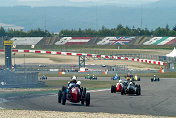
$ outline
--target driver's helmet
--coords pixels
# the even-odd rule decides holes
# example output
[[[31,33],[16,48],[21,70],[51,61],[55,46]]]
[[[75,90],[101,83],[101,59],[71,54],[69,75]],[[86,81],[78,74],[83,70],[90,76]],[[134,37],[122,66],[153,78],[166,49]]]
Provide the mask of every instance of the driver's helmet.
[[[156,77],[156,75],[153,76]]]
[[[119,83],[122,83],[122,80],[119,80]]]
[[[80,85],[81,85],[81,81],[78,81],[77,84]]]
[[[94,78],[94,75],[93,76]]]
[[[73,75],[72,80],[76,80],[77,79],[75,75],[74,77]]]
[[[88,75],[89,77],[89,74]]]
[[[132,85],[134,83],[131,82],[128,84]]]
[[[132,79],[130,79],[130,82],[132,82]]]

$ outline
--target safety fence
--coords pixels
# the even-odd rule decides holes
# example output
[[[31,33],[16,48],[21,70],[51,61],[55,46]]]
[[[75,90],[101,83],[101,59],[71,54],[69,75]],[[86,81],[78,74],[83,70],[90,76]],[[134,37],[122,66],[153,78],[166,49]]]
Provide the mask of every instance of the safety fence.
[[[136,58],[126,57],[110,56],[106,55],[92,54],[81,53],[65,52],[48,51],[37,50],[12,50],[12,52],[25,53],[33,53],[40,54],[38,53],[43,54],[47,54],[60,55],[75,56],[87,56],[101,58],[109,59],[120,60],[127,60],[131,61],[142,62],[151,64],[162,65],[167,65],[167,63],[160,61],[153,60],[143,59]],[[3,48],[2,50],[1,48],[0,52],[4,52]]]

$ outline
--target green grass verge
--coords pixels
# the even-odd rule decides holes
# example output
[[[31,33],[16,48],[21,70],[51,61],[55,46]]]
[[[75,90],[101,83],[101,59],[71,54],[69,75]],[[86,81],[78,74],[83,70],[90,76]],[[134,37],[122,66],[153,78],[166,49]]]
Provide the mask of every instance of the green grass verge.
[[[81,80],[81,84],[82,82],[81,86],[85,87],[90,90],[91,89],[95,89],[110,88],[111,86],[111,85],[115,84],[115,81],[100,81],[92,80],[94,81]],[[68,82],[68,80],[46,80],[44,81],[47,86],[46,88],[60,88],[64,85],[65,86],[67,86]]]

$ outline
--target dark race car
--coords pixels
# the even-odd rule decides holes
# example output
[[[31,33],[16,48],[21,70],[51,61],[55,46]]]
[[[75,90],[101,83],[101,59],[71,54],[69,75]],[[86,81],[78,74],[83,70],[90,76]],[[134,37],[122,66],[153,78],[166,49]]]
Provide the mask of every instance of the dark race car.
[[[158,81],[159,83],[160,79],[155,76],[156,77],[152,77],[151,80],[151,82],[156,81]]]
[[[47,80],[47,76],[43,75],[41,78],[40,76],[40,80]]]
[[[140,85],[135,85],[135,83],[133,82],[129,82],[131,83],[127,83],[127,85],[123,87],[121,91],[121,95],[130,94],[135,94],[138,95],[136,96],[141,95],[141,89]]]
[[[62,89],[63,90],[59,90],[58,95],[58,103],[62,103],[62,105],[65,105],[66,101],[67,100],[73,103],[77,103],[81,102],[81,103],[83,106],[85,102],[86,106],[89,106],[90,104],[90,93],[88,93],[86,92],[86,88],[80,87],[80,85],[74,84],[76,85],[72,85],[70,89],[67,89],[67,88],[63,86]]]
[[[120,76],[116,74],[116,75],[111,78],[111,80],[120,80]]]

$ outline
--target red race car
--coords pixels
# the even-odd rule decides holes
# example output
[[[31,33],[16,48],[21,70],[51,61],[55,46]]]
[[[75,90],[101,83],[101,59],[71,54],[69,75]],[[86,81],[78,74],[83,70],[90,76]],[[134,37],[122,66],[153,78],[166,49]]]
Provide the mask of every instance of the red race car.
[[[121,92],[123,84],[122,86],[122,83],[118,82],[120,83],[117,83],[117,85],[112,85],[111,88],[111,93]]]
[[[74,84],[76,85],[71,85],[73,86],[69,89],[67,89],[67,88],[63,86],[62,89],[63,90],[59,90],[58,95],[58,103],[62,103],[62,105],[65,105],[66,101],[67,100],[74,103],[79,103],[80,101],[83,106],[85,102],[87,107],[88,106],[90,105],[90,93],[88,93],[86,92],[86,88],[83,89],[83,87],[79,87],[81,86]]]

